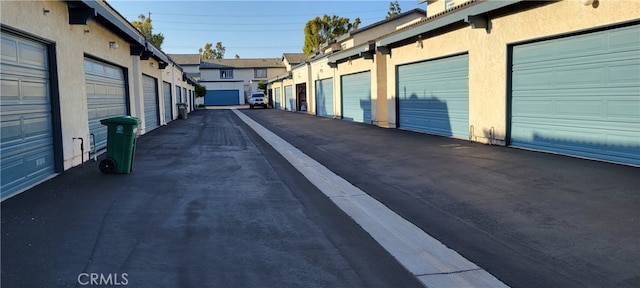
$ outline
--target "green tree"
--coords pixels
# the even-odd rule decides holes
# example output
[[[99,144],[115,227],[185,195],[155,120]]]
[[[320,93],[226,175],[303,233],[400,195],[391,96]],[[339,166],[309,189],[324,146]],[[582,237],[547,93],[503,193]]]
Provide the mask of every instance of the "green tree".
[[[199,48],[199,55],[200,53],[202,59],[222,59],[224,56],[226,49],[222,44],[222,42],[217,42],[215,48],[214,48],[212,43],[206,43],[204,47],[203,48]]]
[[[146,39],[150,41],[153,45],[159,49],[161,49],[161,46],[164,40],[164,35],[161,33],[153,34],[153,29],[150,16],[148,19],[145,15],[141,14],[138,17],[138,21],[132,21],[131,24],[139,31],[143,34]]]
[[[257,89],[262,91],[266,91],[267,85],[267,83],[261,80],[260,80],[257,85]]]
[[[205,86],[201,85],[198,84],[195,89],[196,97],[201,97],[205,96],[207,91]]]
[[[400,14],[401,13],[401,9],[399,4],[397,0],[394,2],[390,2],[389,6],[389,10],[386,17],[388,20],[388,18],[392,18]]]
[[[235,56],[235,59],[240,59],[240,57],[237,53]]]
[[[304,29],[305,37],[305,41],[303,51],[307,56],[320,51],[320,47],[322,44],[335,39],[353,30],[356,30],[361,22],[360,18],[356,18],[352,24],[349,18],[340,17],[335,15],[330,16],[326,15],[312,19],[307,22]]]

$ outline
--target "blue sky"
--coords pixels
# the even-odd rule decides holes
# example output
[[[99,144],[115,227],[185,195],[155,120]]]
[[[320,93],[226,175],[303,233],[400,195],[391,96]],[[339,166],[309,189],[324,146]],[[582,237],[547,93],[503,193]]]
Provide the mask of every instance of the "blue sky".
[[[346,17],[353,21],[356,17],[360,17],[362,27],[384,19],[389,7],[389,0],[360,1],[216,1],[178,1],[106,0],[109,4],[130,21],[137,20],[138,15],[150,13],[155,33],[161,33],[166,37],[161,49],[168,54],[194,54],[207,43],[222,42],[226,49],[225,58],[233,58],[236,54],[243,58],[280,58],[284,52],[301,53],[304,41],[304,25],[308,20],[325,14]],[[416,0],[410,1],[398,1],[403,12],[416,8],[425,9],[424,4],[418,4]]]

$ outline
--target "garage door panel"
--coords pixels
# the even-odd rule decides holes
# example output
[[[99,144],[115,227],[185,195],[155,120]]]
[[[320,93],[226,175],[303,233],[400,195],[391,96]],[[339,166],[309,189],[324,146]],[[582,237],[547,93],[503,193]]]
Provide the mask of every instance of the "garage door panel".
[[[172,101],[171,88],[171,84],[167,82],[163,82],[163,91],[164,111],[165,123],[170,123],[173,119],[172,107],[173,107]]]
[[[51,138],[51,115],[47,113],[40,113],[38,114],[31,114],[29,118],[25,117],[23,120],[23,130],[24,136],[26,140],[30,140],[35,137],[36,138]]]
[[[3,156],[2,167],[3,186],[14,186],[17,188],[23,188],[37,182],[30,179],[41,179],[54,173],[53,162],[54,164],[54,155],[52,150],[46,144],[40,147],[23,149],[19,151],[15,151],[5,158]]]
[[[608,48],[610,52],[628,51],[632,52],[637,51],[638,47],[638,43],[640,43],[640,33],[638,33],[637,27],[631,26],[629,27],[621,28],[610,32],[608,39]]]
[[[157,87],[157,82],[155,78],[143,75],[143,89],[145,124],[145,131],[151,131],[159,126],[158,98]]]
[[[291,85],[284,87],[284,105],[285,111],[295,111],[294,99]]]
[[[205,105],[239,105],[239,100],[240,90],[208,90],[205,96]]]
[[[612,135],[611,133],[603,134],[595,134],[590,131],[578,131],[571,129],[556,129],[552,132],[547,129],[531,129],[532,133],[527,133],[518,138],[523,141],[517,143],[519,147],[556,152],[565,154],[578,155],[622,162],[627,162],[638,155],[637,137],[630,135]],[[598,157],[594,157],[603,154],[607,155],[606,158]]]
[[[12,37],[6,37],[2,35],[0,43],[1,47],[0,52],[0,58],[3,64],[3,69],[5,65],[11,65],[16,63],[19,61],[18,56],[18,41]]]
[[[50,102],[49,95],[49,81],[46,79],[37,79],[30,76],[25,76],[7,75],[3,73],[4,80],[2,79],[0,88],[2,92],[1,101],[7,104],[29,104],[48,103]]]
[[[466,138],[468,134],[468,55],[456,56],[399,66],[397,69],[398,85],[399,128],[403,129],[459,138]]]
[[[85,72],[85,84],[86,88],[88,124],[90,133],[95,136],[95,143],[92,143],[97,151],[106,147],[107,139],[107,127],[101,124],[99,120],[112,117],[127,115],[128,113],[125,89],[124,71],[118,67],[92,59],[85,58],[84,62]]]
[[[275,88],[274,91],[275,109],[281,109],[281,93],[280,88]]]
[[[640,71],[640,25],[625,27],[521,45],[513,47],[511,104],[511,143],[515,146],[599,159],[640,165]]]
[[[24,65],[40,69],[48,69],[48,60],[46,54],[46,47],[38,44],[34,44],[22,42],[21,41],[19,50],[21,62]]]
[[[633,61],[625,60],[609,60],[603,59],[602,61],[607,63],[598,62],[585,64],[566,63],[564,67],[548,67],[544,69],[538,69],[535,73],[539,82],[530,84],[535,89],[535,85],[549,85],[548,88],[559,87],[567,88],[572,86],[578,89],[585,89],[601,87],[607,87],[613,84],[625,84],[635,86],[633,81],[635,81],[634,75],[640,73],[638,68],[640,64],[640,60]],[[523,81],[527,81],[527,78],[532,77],[534,73],[522,73],[519,77],[524,78]],[[563,65],[558,62],[553,65]]]
[[[615,88],[611,89],[590,89],[587,91],[580,90],[570,91],[564,91],[564,93],[571,93],[562,95],[552,90],[531,91],[526,93],[514,93],[513,106],[512,110],[514,115],[543,118],[554,117],[566,119],[580,119],[604,121],[638,121],[640,108],[640,105],[637,100],[638,96],[633,96],[632,94],[640,95],[640,91],[636,92],[628,88]],[[602,95],[607,95],[605,99],[601,99]]]
[[[611,64],[608,68],[608,81],[609,85],[614,84],[618,87],[623,86],[635,87],[636,88],[634,92],[639,92],[640,90],[637,86],[637,77],[640,73],[640,59],[634,59],[632,60],[622,61],[618,63]]]
[[[590,56],[598,53],[598,51],[602,50],[605,44],[602,39],[592,38],[586,38],[581,36],[570,39],[563,39],[551,42],[542,42],[534,43],[518,48],[518,58],[514,60],[514,64],[521,65],[529,63],[533,65],[542,61],[549,61],[553,60],[568,61],[573,58]],[[561,54],[565,55],[564,59],[558,59],[557,54]]]
[[[9,101],[19,101],[20,99],[19,92],[19,88],[20,82],[16,79],[2,79],[0,83],[0,91],[2,91],[2,93],[0,97],[1,101],[6,103]]]
[[[342,118],[346,120],[371,124],[371,71],[354,74],[341,76],[341,96]]]
[[[22,86],[22,98],[23,102],[32,102],[30,101],[39,102],[49,102],[49,93],[48,91],[49,83],[44,81],[34,81],[24,80],[21,82]]]
[[[629,121],[627,122],[639,121],[640,115],[640,102],[635,99],[629,99],[627,100],[619,100],[607,101],[606,105],[607,109],[606,114],[608,115],[608,119],[616,121]],[[639,91],[637,95],[640,95],[640,91]]]
[[[8,34],[2,34],[2,48],[0,62],[0,111],[0,135],[2,144],[0,148],[1,154],[0,161],[2,198],[41,181],[55,172],[52,117],[51,108],[49,71],[47,47],[45,45]]]
[[[315,101],[316,105],[316,115],[326,117],[334,117],[334,108],[333,85],[333,78],[328,79],[318,80],[316,82],[316,97]]]

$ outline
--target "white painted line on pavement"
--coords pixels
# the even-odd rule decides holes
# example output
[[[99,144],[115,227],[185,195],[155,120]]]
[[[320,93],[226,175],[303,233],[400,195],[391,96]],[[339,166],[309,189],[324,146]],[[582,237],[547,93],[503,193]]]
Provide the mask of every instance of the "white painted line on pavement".
[[[384,205],[330,170],[244,114],[236,109],[231,110],[286,159],[312,183],[366,231],[426,287],[508,287],[498,279],[426,233],[412,223],[404,219]]]

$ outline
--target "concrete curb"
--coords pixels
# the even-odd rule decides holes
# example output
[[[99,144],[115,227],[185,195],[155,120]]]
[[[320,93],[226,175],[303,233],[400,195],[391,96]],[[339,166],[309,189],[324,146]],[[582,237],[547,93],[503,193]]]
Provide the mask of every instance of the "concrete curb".
[[[398,215],[387,207],[344,179],[340,177],[281,138],[236,109],[231,110],[250,127],[295,167],[313,184],[366,231],[426,287],[508,287],[498,279],[426,233],[416,226]]]

